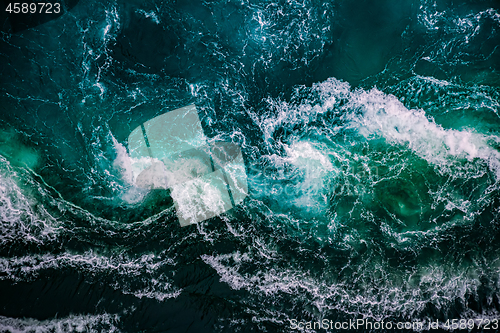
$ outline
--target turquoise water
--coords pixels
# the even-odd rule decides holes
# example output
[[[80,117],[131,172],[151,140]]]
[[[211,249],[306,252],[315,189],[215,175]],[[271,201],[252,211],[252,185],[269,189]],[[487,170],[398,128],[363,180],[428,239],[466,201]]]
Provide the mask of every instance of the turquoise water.
[[[433,332],[446,331],[446,320],[500,320],[500,4],[496,1],[222,1],[81,1],[62,15],[39,25],[15,32],[3,13],[0,48],[0,332],[111,332],[293,332],[295,322],[367,320],[401,322],[441,323]],[[242,204],[226,213],[196,225],[180,228],[172,200],[166,191],[140,189],[133,185],[126,146],[129,132],[152,117],[195,102],[208,141],[234,142],[241,147],[248,177],[249,195]],[[476,325],[471,331],[495,331],[482,328]],[[361,327],[359,331],[385,331]],[[320,328],[301,331],[328,331]]]

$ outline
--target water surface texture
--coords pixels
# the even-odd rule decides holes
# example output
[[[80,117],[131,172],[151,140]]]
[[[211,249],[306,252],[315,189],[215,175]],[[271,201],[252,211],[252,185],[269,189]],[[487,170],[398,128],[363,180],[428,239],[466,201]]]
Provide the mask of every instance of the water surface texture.
[[[0,42],[0,332],[292,332],[294,319],[300,322],[364,320],[402,322],[441,323],[433,332],[444,331],[446,320],[500,320],[500,3],[494,0],[322,1],[309,0],[127,1],[91,0],[60,2],[66,10],[57,18],[36,20],[22,26],[2,12]],[[234,209],[198,224],[181,228],[168,190],[144,190],[134,185],[126,141],[132,130],[155,116],[194,103],[209,142],[233,142],[241,148],[248,179],[249,196]],[[303,326],[303,332],[327,332]],[[473,331],[488,331],[475,325]]]

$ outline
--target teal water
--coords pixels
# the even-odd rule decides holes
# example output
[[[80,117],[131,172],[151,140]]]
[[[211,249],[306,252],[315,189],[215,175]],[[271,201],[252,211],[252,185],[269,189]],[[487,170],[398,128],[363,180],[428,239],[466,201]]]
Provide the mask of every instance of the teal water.
[[[315,322],[325,319],[337,322],[359,319],[399,322],[442,322],[434,332],[446,331],[445,320],[500,320],[500,4],[496,1],[231,1],[81,1],[57,18],[18,32],[2,13],[0,54],[0,332],[291,332],[291,321]],[[165,112],[195,102],[205,132],[210,139],[235,142],[242,148],[250,193],[242,204],[221,216],[180,229],[172,200],[166,191],[138,189],[132,182],[126,140],[131,131],[142,123]],[[472,331],[495,331],[475,326]]]

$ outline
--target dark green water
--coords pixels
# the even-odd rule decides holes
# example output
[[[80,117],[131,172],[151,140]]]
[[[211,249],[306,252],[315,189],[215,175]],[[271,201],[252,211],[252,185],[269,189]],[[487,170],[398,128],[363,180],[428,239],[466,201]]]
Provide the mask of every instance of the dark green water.
[[[496,1],[235,1],[89,1],[81,1],[64,15],[31,28],[13,32],[3,12],[0,57],[0,332],[294,332],[292,321],[314,322],[327,319],[337,323],[359,318],[374,321],[442,323],[434,332],[446,331],[445,320],[500,320],[500,3]],[[243,203],[231,211],[196,225],[180,228],[171,198],[164,192],[139,190],[130,181],[130,165],[125,147],[128,134],[147,119],[194,102],[208,137],[240,144],[244,157],[250,192]],[[486,330],[475,325],[472,331],[494,332],[493,325]]]

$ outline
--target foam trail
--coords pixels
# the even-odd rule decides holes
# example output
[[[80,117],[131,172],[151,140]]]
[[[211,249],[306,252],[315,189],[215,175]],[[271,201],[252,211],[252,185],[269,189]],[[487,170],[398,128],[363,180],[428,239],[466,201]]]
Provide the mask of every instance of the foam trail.
[[[348,314],[362,313],[365,317],[380,321],[395,316],[419,318],[425,311],[426,305],[430,303],[434,305],[440,310],[444,310],[458,302],[466,302],[468,295],[476,295],[481,287],[481,277],[484,267],[478,267],[465,273],[460,269],[451,265],[440,263],[425,265],[409,271],[401,271],[388,266],[379,259],[373,258],[351,276],[349,281],[340,281],[325,274],[319,279],[292,265],[280,270],[261,270],[249,273],[244,266],[251,261],[267,261],[254,254],[236,252],[231,254],[219,255],[202,255],[202,260],[216,270],[222,282],[226,283],[234,290],[246,289],[264,299],[275,300],[283,295],[293,295],[298,299],[308,300],[322,313],[331,310],[340,311]],[[463,318],[483,319],[484,315],[471,310],[463,314]],[[499,316],[497,310],[491,316]],[[498,265],[493,268],[498,273]]]
[[[491,146],[488,142],[500,142],[500,137],[496,135],[487,135],[469,130],[446,129],[439,125],[423,109],[409,109],[393,95],[386,94],[375,88],[368,91],[361,89],[351,90],[349,84],[330,77],[330,79],[313,85],[311,91],[319,96],[316,101],[307,100],[298,104],[279,101],[269,100],[270,109],[275,111],[273,115],[269,112],[257,121],[267,139],[272,138],[276,130],[281,127],[292,127],[298,125],[304,126],[329,113],[334,113],[345,123],[340,126],[333,126],[328,130],[335,135],[339,130],[354,129],[362,136],[368,139],[383,137],[390,145],[405,145],[419,156],[444,171],[454,173],[461,169],[459,161],[464,160],[471,162],[476,159],[482,159],[496,175],[500,180],[500,152]],[[470,168],[465,167],[462,177],[466,175]]]
[[[23,319],[0,316],[0,332],[20,333],[29,332],[45,333],[46,332],[66,333],[75,332],[119,332],[117,325],[119,321],[119,316],[110,314],[100,314],[98,315],[71,315],[67,317],[40,321],[35,319],[27,318],[23,318]]]
[[[453,159],[465,159],[471,162],[475,159],[481,159],[488,164],[491,170],[495,172],[497,179],[500,179],[500,152],[490,146],[488,140],[500,140],[496,135],[488,136],[466,130],[445,129],[427,116],[423,110],[409,110],[394,96],[385,94],[375,89],[368,91],[357,90],[353,92],[350,104],[353,109],[362,110],[361,114],[352,113],[349,118],[351,119],[351,125],[357,128],[360,134],[367,138],[378,136],[384,137],[390,144],[406,145],[418,155],[429,162],[442,168],[448,169],[448,164],[454,164]]]
[[[164,270],[174,266],[175,262],[170,258],[148,253],[135,257],[125,255],[113,256],[106,256],[97,254],[91,251],[80,254],[65,253],[58,255],[48,254],[23,256],[7,258],[0,258],[0,280],[17,281],[31,281],[48,270],[61,270],[69,268],[82,273],[90,272],[94,275],[113,276],[112,287],[126,294],[130,294],[140,298],[153,298],[161,301],[179,296],[182,290],[174,286],[171,280],[164,275]],[[145,277],[134,283],[130,283],[130,278],[139,276]]]
[[[57,227],[58,221],[41,205],[39,205],[34,193],[44,193],[43,189],[39,188],[35,191],[31,188],[20,186],[20,180],[24,178],[24,183],[30,183],[38,185],[33,179],[26,169],[12,167],[8,161],[0,155],[0,245],[4,245],[13,241],[41,243],[48,240],[54,239],[58,231]]]
[[[139,161],[133,161],[129,155],[125,146],[117,141],[115,137],[110,132],[116,157],[113,163],[114,168],[120,173],[121,177],[125,184],[120,197],[124,201],[129,204],[135,204],[142,201],[148,192],[147,190],[135,186],[135,179],[139,173],[137,170],[134,170],[134,166],[138,166],[140,165]],[[140,158],[145,165],[144,169],[151,164],[151,158]]]
[[[303,90],[297,90],[297,94],[288,102],[272,99],[267,100],[270,107],[263,117],[253,117],[262,130],[272,153],[263,157],[263,171],[257,171],[250,180],[257,199],[262,200],[267,197],[286,198],[281,204],[288,211],[291,206],[309,211],[315,219],[325,214],[333,195],[362,197],[370,203],[374,187],[383,175],[378,174],[378,165],[389,166],[392,173],[413,167],[397,154],[388,154],[381,160],[379,148],[375,147],[364,153],[366,141],[385,141],[387,147],[396,147],[404,152],[409,150],[425,161],[442,176],[468,179],[479,178],[491,172],[496,180],[500,180],[500,152],[493,146],[500,141],[500,136],[493,134],[487,135],[467,129],[447,129],[440,125],[422,109],[409,109],[394,96],[377,90],[351,89],[347,83],[331,78],[324,82],[314,84],[311,89],[305,88],[305,93],[316,98],[303,100]],[[310,134],[305,135],[295,129],[310,127]],[[290,132],[286,137],[279,133],[283,128]],[[339,209],[347,209],[345,204],[340,205]],[[424,197],[428,189],[422,189]],[[431,208],[426,206],[420,212]],[[451,195],[444,200],[452,200]]]
[[[273,165],[279,167],[279,173],[283,173],[287,166],[291,166],[293,171],[278,177],[285,181],[281,186],[273,186],[274,195],[278,197],[285,195],[287,204],[291,204],[298,208],[318,214],[325,209],[327,202],[325,198],[325,188],[327,180],[333,177],[339,172],[332,163],[326,149],[317,143],[304,141],[295,141],[289,145],[283,144],[286,155],[283,157],[275,155],[269,157]],[[290,183],[285,183],[291,179],[295,180]]]

